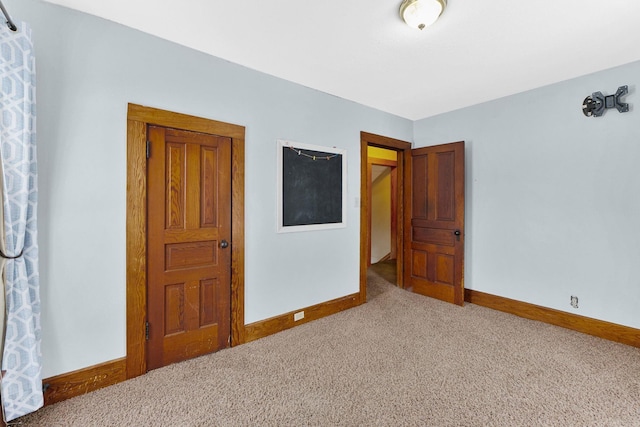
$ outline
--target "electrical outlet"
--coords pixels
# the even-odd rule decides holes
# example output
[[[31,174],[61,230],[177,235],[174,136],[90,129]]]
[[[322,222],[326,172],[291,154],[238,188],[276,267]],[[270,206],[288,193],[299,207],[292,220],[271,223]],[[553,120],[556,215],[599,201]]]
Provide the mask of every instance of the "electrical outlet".
[[[303,319],[304,317],[304,311],[301,311],[294,314],[294,321],[299,321]]]
[[[571,298],[570,303],[572,307],[577,309],[578,307],[578,297],[572,295]]]

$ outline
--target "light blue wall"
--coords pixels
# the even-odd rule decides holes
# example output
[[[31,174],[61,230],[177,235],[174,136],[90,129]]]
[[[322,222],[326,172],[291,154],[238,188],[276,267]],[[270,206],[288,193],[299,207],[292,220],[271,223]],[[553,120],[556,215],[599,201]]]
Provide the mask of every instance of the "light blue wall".
[[[584,118],[579,110],[583,98],[594,90],[613,91],[621,84],[630,84],[629,102],[635,103],[639,63],[420,121],[412,122],[226,62],[109,22],[35,0],[6,0],[6,4],[15,20],[28,20],[34,31],[38,76],[39,213],[40,229],[44,378],[125,356],[126,110],[130,102],[246,126],[246,324],[358,291],[359,231],[359,131],[365,131],[410,141],[414,136],[418,147],[463,139],[467,141],[467,245],[466,284],[468,288],[568,311],[570,295],[578,295],[581,303],[576,313],[640,328],[636,309],[640,304],[640,288],[634,268],[640,258],[640,201],[640,175],[633,172],[640,159],[640,124],[636,111],[624,114],[609,111],[602,119]],[[335,146],[348,150],[348,207],[346,229],[276,235],[276,142],[278,138],[312,144]]]
[[[465,284],[467,288],[633,327],[640,328],[640,279],[638,273],[640,258],[640,129],[638,86],[640,79],[640,61],[624,66],[415,122],[414,127],[415,146],[420,147],[461,140],[466,140],[466,259]],[[624,99],[632,105],[630,112],[622,114],[610,109],[600,118],[584,118],[581,108],[582,100],[596,90],[610,95],[625,83],[631,92]],[[571,295],[579,296],[579,309],[573,309],[569,304]]]
[[[412,139],[412,122],[242,67],[91,16],[33,0],[9,0],[5,2],[15,20],[25,20],[33,27],[37,61],[37,118],[40,200],[39,204],[44,378],[125,356],[126,112],[130,102],[246,126],[246,324],[359,291],[359,210],[354,203],[360,192],[360,130],[406,140]],[[336,146],[347,150],[348,205],[346,229],[276,235],[276,142],[277,138],[319,145]]]

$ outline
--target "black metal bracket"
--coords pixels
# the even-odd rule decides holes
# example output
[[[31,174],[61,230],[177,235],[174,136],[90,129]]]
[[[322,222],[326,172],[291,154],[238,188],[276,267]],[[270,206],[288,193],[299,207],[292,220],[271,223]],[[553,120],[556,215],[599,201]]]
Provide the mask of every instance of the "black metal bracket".
[[[583,102],[583,114],[588,117],[601,117],[604,113],[605,109],[616,108],[620,113],[629,112],[629,104],[622,102],[620,98],[628,93],[628,86],[624,85],[619,87],[615,95],[610,95],[606,96],[599,92],[595,92],[585,98]]]

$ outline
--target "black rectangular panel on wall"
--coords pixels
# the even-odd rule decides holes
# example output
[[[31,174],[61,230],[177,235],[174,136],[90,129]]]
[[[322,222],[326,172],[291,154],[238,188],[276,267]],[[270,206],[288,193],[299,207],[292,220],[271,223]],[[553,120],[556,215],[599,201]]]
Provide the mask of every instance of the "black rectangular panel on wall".
[[[344,222],[343,213],[343,155],[331,152],[314,151],[288,146],[282,146],[282,227],[293,226],[340,223]]]

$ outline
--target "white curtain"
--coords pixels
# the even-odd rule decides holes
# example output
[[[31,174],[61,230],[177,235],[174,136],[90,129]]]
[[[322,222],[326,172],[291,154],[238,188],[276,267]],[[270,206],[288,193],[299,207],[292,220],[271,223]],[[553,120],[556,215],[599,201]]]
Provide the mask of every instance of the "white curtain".
[[[37,234],[36,220],[37,200],[37,178],[35,132],[35,61],[31,36],[31,30],[27,24],[20,23],[16,32],[9,30],[6,25],[0,25],[0,77],[1,81],[0,114],[0,152],[2,203],[2,214],[3,242],[0,247],[3,262],[4,306],[4,335],[1,366],[2,374],[0,393],[5,420],[9,421],[36,410],[43,405],[40,343],[41,337]]]

